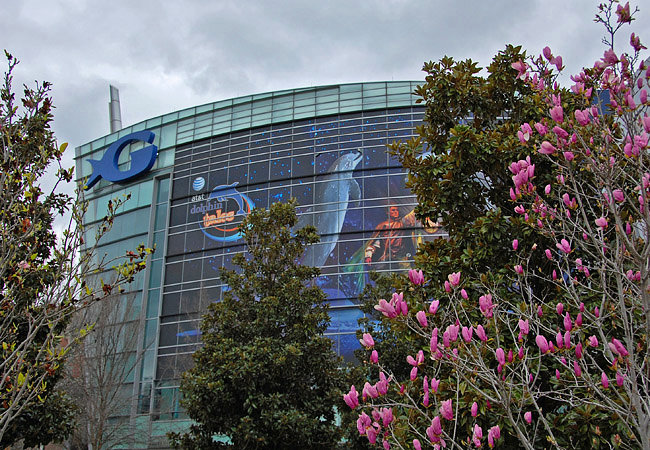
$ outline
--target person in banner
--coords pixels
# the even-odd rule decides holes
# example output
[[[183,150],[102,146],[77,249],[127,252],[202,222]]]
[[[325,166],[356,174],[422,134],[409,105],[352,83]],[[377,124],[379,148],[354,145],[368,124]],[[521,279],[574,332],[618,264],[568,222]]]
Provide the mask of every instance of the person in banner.
[[[389,205],[389,219],[375,226],[375,231],[368,242],[365,251],[365,260],[366,264],[381,262],[411,260],[415,252],[415,248],[412,236],[413,228],[417,225],[413,212],[402,218],[399,207],[395,205]]]

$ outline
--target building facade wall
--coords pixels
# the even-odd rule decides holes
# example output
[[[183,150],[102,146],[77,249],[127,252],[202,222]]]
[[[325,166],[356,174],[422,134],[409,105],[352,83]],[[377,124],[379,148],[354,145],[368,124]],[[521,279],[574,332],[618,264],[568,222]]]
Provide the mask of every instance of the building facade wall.
[[[271,203],[296,198],[299,205],[300,225],[313,224],[321,235],[321,243],[308,248],[302,262],[320,267],[322,274],[317,283],[327,293],[332,321],[328,332],[338,353],[349,359],[359,344],[354,334],[361,314],[356,304],[371,271],[394,271],[409,268],[418,242],[442,234],[434,224],[424,229],[413,217],[415,200],[405,185],[405,173],[398,161],[387,153],[386,145],[395,140],[411,138],[423,117],[423,108],[415,104],[414,82],[385,82],[308,88],[257,95],[213,103],[151,119],[77,148],[77,172],[81,183],[92,173],[86,159],[100,159],[108,145],[135,131],[152,130],[159,155],[151,171],[122,186],[102,180],[88,191],[89,210],[85,220],[90,229],[106,214],[108,201],[117,196],[131,194],[99,250],[99,255],[117,256],[141,243],[157,248],[146,271],[130,287],[129,302],[136,304],[139,338],[136,351],[133,376],[126,380],[124,391],[133,393],[132,410],[121,414],[139,426],[151,446],[170,428],[187,426],[186,418],[179,406],[179,378],[191,365],[191,354],[200,344],[199,320],[209,303],[220,300],[226,287],[219,281],[219,269],[232,267],[232,255],[245,250],[237,232],[237,224],[253,207],[268,207]],[[129,153],[147,144],[137,142],[121,153],[119,169],[129,170]]]

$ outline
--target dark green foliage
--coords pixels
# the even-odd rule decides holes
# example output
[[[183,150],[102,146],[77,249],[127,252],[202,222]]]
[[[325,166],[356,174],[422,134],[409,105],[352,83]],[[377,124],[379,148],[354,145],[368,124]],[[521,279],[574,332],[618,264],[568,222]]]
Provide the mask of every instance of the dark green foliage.
[[[223,301],[211,305],[201,324],[204,346],[194,354],[195,367],[185,374],[182,381],[183,403],[190,417],[197,422],[188,434],[171,436],[174,445],[183,448],[210,448],[222,445],[212,441],[215,435],[227,436],[236,448],[265,449],[334,448],[341,438],[334,419],[334,405],[340,403],[342,378],[338,359],[332,349],[332,341],[322,335],[329,322],[324,292],[311,283],[320,270],[298,264],[306,244],[318,242],[314,227],[291,231],[296,224],[295,202],[287,204],[274,203],[269,210],[257,209],[245,218],[241,227],[249,253],[234,256],[233,263],[241,269],[237,271],[222,270],[222,279],[230,288],[224,295]]]

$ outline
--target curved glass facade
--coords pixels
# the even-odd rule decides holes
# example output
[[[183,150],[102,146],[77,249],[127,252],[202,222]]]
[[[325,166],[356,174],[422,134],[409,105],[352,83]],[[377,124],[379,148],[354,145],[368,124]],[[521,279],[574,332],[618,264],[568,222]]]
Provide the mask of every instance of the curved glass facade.
[[[191,354],[200,344],[199,321],[209,302],[219,301],[225,288],[219,280],[220,268],[231,268],[232,255],[245,251],[236,226],[251,209],[295,197],[299,202],[300,225],[313,224],[321,235],[321,242],[307,249],[303,262],[322,268],[318,283],[328,296],[332,321],[328,332],[338,352],[349,359],[358,345],[355,333],[360,312],[356,306],[370,270],[387,271],[404,270],[410,266],[418,241],[441,234],[435,225],[425,229],[414,218],[415,199],[405,187],[405,173],[398,161],[387,154],[386,145],[394,140],[411,138],[423,116],[423,108],[415,104],[414,82],[384,82],[309,88],[263,94],[213,103],[151,119],[77,148],[77,172],[81,181],[92,173],[87,158],[100,159],[108,145],[134,131],[151,130],[159,150],[158,159],[149,173],[123,186],[101,180],[87,195],[90,205],[86,221],[91,226],[106,214],[108,200],[122,194],[131,194],[99,252],[117,256],[141,242],[156,248],[152,262],[131,287],[141,305],[137,319],[141,337],[135,351],[134,375],[124,390],[133,393],[132,407],[127,419],[141,426],[150,443],[169,429],[170,423],[183,424],[184,414],[178,407],[180,374],[191,366]],[[130,166],[129,153],[145,146],[137,142],[121,153],[118,168],[126,171]]]

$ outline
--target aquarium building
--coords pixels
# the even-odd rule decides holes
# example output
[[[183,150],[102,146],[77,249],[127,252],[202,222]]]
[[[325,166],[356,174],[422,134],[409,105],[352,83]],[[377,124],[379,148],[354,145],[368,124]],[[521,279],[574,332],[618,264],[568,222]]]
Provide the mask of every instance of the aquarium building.
[[[97,257],[117,257],[143,243],[156,249],[145,271],[139,273],[122,298],[130,305],[124,320],[132,321],[138,342],[120,350],[129,353],[133,368],[121,383],[120,394],[130,399],[129,407],[115,412],[114,420],[129,421],[144,438],[124,447],[165,448],[165,432],[184,428],[190,423],[179,406],[179,376],[192,365],[192,354],[200,345],[199,321],[208,304],[220,300],[224,287],[219,278],[220,268],[231,268],[232,255],[245,251],[236,226],[251,209],[294,197],[299,201],[300,224],[313,224],[321,235],[321,243],[308,248],[302,261],[322,268],[318,283],[328,296],[332,321],[327,333],[338,353],[349,359],[359,344],[355,336],[359,316],[358,297],[369,280],[367,272],[404,270],[410,266],[418,241],[440,235],[441,231],[433,225],[425,229],[414,217],[415,198],[405,186],[405,173],[398,160],[387,153],[387,143],[412,137],[424,114],[424,107],[415,104],[415,81],[361,83],[296,89],[247,96],[197,106],[150,119],[122,129],[76,148],[76,181],[89,187],[84,191],[90,206],[84,219],[87,229],[87,243],[93,245],[93,229],[107,213],[109,201],[131,195],[118,212],[111,230],[100,242]]]

